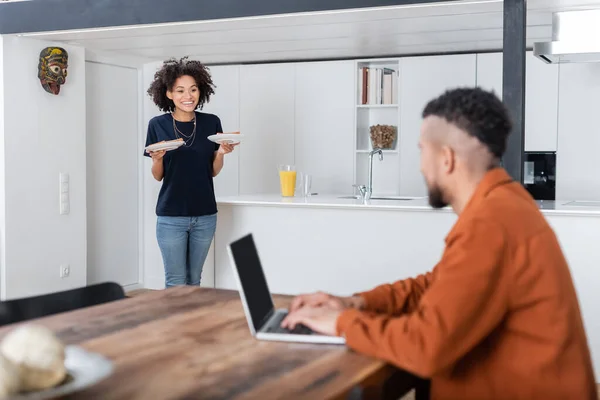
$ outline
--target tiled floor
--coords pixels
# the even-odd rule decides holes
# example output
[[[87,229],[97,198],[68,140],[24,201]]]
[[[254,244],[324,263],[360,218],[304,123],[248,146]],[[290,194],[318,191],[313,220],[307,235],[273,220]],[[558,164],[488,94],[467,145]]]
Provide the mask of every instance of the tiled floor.
[[[149,289],[137,289],[139,290],[134,290],[126,293],[127,296],[132,297],[140,295],[153,290]],[[414,400],[414,391],[412,391],[400,399],[398,400]],[[598,386],[598,392],[600,398],[600,383]]]

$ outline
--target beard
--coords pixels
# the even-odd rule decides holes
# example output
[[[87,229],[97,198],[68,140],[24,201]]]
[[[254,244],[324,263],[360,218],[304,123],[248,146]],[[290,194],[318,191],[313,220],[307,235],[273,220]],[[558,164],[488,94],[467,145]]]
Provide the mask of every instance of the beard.
[[[447,200],[446,202],[442,190],[439,186],[435,185],[431,186],[428,185],[428,201],[431,207],[435,209],[440,209],[448,206]]]

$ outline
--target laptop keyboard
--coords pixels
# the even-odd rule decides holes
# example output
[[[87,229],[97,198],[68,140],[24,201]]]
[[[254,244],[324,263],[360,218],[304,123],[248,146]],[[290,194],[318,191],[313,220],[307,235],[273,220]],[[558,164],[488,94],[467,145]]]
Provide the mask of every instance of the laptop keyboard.
[[[309,335],[315,333],[311,329],[301,324],[297,324],[293,329],[282,328],[280,325],[286,315],[282,315],[278,317],[275,323],[268,327],[266,331],[270,333],[294,334]]]
[[[299,324],[292,329],[291,330],[280,326],[272,327],[268,327],[267,332],[273,333],[277,333],[298,334],[309,335],[313,333],[313,331],[309,328],[303,325]]]

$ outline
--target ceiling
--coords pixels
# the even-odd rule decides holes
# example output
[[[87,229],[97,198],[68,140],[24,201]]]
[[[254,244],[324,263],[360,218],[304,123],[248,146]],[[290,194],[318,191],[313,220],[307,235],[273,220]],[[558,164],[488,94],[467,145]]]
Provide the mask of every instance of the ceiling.
[[[114,52],[150,60],[162,60],[170,57],[193,56],[208,64],[243,63],[290,60],[384,57],[411,54],[498,50],[502,49],[503,0],[462,1],[433,3],[416,5],[361,9],[192,22],[89,29],[76,31],[46,32],[16,35],[80,45],[98,51]],[[527,46],[531,47],[533,42],[551,40],[552,12],[568,10],[600,8],[600,0],[527,0]]]

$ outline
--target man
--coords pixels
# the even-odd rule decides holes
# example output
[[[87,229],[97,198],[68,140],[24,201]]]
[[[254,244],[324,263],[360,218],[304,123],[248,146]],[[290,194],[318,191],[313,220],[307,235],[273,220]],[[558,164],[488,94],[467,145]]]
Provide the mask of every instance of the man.
[[[421,170],[428,188],[430,206],[437,208],[450,206],[458,216],[458,220],[447,236],[445,250],[441,259],[432,271],[418,277],[380,286],[370,291],[344,298],[321,293],[298,296],[292,303],[289,316],[281,323],[288,328],[300,323],[322,333],[345,336],[348,346],[359,352],[384,359],[402,369],[424,378],[431,378],[431,399],[598,399],[587,341],[575,291],[567,264],[555,235],[529,194],[500,167],[511,125],[506,109],[495,95],[477,88],[449,90],[424,108],[419,146],[421,151]]]

